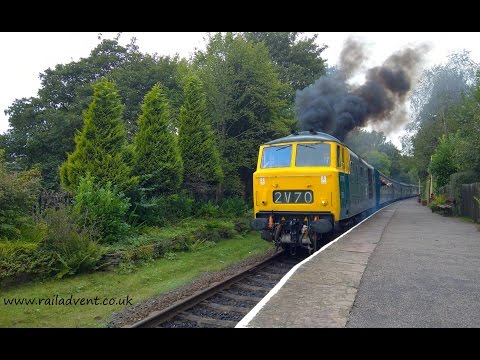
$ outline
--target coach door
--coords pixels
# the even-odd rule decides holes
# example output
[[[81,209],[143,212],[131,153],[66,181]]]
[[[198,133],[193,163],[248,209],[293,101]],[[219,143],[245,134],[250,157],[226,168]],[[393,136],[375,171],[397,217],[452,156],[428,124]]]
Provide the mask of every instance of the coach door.
[[[337,147],[337,166],[339,170],[339,179],[340,201],[340,219],[347,218],[349,213],[348,206],[349,208],[349,187],[348,180],[349,182],[348,175],[346,169],[346,164],[347,158],[346,154],[346,149],[342,149],[338,144]]]

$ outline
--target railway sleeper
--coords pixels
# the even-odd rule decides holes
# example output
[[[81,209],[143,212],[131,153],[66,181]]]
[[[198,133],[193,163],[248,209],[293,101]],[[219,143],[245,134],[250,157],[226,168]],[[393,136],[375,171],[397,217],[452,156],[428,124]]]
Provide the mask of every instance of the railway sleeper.
[[[225,291],[221,291],[219,294],[224,297],[238,301],[248,301],[257,303],[261,301],[262,299],[262,297],[252,296],[248,296],[233,294]]]
[[[228,305],[220,304],[212,302],[203,302],[198,305],[214,310],[228,313],[235,312],[241,314],[246,314],[251,310],[248,308],[240,307]]]
[[[227,328],[233,328],[238,323],[235,321],[226,320],[207,318],[185,312],[181,312],[178,316],[179,318],[183,320],[192,321],[196,322],[199,326],[204,326],[208,327],[214,325]]]
[[[264,287],[254,286],[242,283],[236,283],[232,286],[245,290],[250,291],[260,291],[265,292],[270,290]]]
[[[262,270],[261,270],[257,272],[257,274],[271,278],[275,281],[276,280],[280,280],[284,275],[279,273],[275,273]]]
[[[248,281],[254,283],[253,285],[257,285],[257,284],[262,287],[269,288],[273,288],[275,285],[277,281],[269,279],[260,278],[256,277],[250,277],[249,276]]]

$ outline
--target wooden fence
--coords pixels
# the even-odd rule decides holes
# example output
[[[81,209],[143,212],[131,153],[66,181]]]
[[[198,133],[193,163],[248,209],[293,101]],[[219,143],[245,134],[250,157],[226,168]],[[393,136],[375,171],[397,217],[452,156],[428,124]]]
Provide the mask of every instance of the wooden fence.
[[[480,203],[479,205],[480,197],[480,183],[474,183],[470,184],[462,184],[462,193],[461,214],[468,217],[472,218],[476,222],[480,222]]]

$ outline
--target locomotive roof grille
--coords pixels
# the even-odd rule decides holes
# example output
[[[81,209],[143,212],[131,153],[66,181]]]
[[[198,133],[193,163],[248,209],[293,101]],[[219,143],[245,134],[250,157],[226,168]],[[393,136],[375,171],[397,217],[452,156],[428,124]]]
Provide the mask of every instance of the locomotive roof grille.
[[[269,145],[290,142],[298,142],[321,141],[334,141],[343,144],[342,142],[333,136],[322,132],[302,131],[303,132],[293,133],[285,137],[273,140],[269,142],[265,143],[265,145]]]

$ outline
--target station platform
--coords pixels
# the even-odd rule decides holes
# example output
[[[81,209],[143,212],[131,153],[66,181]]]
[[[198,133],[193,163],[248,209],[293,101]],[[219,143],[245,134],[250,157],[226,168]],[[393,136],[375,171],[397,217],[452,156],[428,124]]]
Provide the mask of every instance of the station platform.
[[[480,233],[477,225],[458,218],[446,217],[432,212],[412,198],[394,203],[384,208],[294,267],[238,324],[238,328],[253,327],[451,327],[480,327]]]

